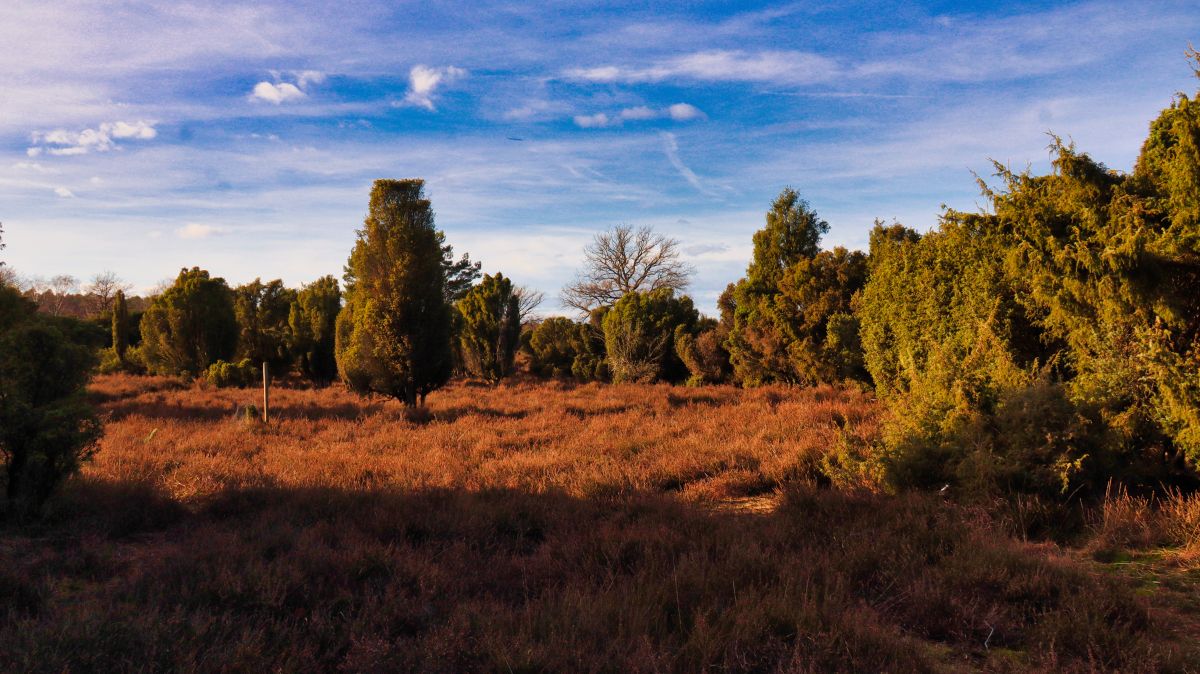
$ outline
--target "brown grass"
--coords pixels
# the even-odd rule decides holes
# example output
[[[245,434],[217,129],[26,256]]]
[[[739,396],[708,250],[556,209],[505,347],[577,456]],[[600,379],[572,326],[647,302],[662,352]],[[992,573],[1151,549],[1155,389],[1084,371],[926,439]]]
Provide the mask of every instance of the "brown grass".
[[[1011,539],[984,514],[929,497],[840,492],[815,485],[820,457],[849,435],[865,443],[875,435],[877,409],[865,394],[831,388],[800,390],[513,383],[496,389],[460,384],[431,397],[429,411],[414,418],[393,402],[360,400],[341,389],[275,391],[272,423],[246,421],[238,408],[258,402],[255,392],[181,387],[167,380],[110,376],[96,381],[93,394],[111,418],[97,459],[57,499],[45,525],[0,534],[0,669],[7,671],[632,671],[1192,671],[1200,656],[1186,629],[1120,576],[1101,574],[1091,560]]]

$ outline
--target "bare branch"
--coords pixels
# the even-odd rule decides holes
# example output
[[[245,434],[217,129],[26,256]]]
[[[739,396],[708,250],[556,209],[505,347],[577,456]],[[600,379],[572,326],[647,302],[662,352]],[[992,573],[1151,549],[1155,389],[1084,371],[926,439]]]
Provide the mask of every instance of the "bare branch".
[[[94,314],[100,315],[109,311],[118,291],[127,292],[132,289],[132,285],[125,283],[113,271],[105,271],[94,276],[84,290],[92,298],[91,309]]]
[[[563,303],[585,314],[600,306],[610,306],[629,292],[643,292],[664,288],[680,291],[686,288],[694,269],[679,258],[679,241],[656,233],[649,227],[635,228],[629,225],[619,225],[610,230],[600,233],[584,248],[585,262],[575,281],[563,289],[561,297]]]
[[[519,322],[523,324],[529,319],[532,314],[543,302],[545,297],[543,292],[535,290],[526,286],[518,286],[513,291],[513,295],[518,299],[518,316]]]

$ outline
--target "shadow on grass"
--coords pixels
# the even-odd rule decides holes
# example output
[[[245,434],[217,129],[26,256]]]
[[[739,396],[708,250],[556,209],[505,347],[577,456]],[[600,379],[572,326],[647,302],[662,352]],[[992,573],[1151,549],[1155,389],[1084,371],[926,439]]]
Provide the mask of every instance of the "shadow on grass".
[[[176,503],[153,486],[76,480],[60,496],[50,519],[34,529],[0,531],[0,669],[7,671],[81,671],[121,669],[233,671],[920,671],[967,668],[1063,671],[1181,669],[1197,652],[1167,640],[1162,626],[1152,623],[1144,599],[1074,563],[1011,541],[972,514],[931,498],[854,495],[803,487],[788,492],[777,512],[758,515],[724,513],[662,495],[619,491],[589,498],[511,490],[468,491],[257,487],[231,489],[188,504]]]

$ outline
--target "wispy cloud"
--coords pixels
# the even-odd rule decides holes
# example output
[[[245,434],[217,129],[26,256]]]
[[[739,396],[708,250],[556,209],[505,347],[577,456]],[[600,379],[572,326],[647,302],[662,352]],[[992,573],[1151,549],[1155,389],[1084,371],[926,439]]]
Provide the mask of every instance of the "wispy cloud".
[[[711,193],[702,184],[698,177],[689,167],[684,164],[679,155],[679,149],[677,140],[675,135],[669,132],[663,132],[661,136],[664,146],[664,151],[669,161],[684,179],[697,190],[706,194]]]
[[[72,191],[65,187],[59,186],[54,189],[55,194],[61,198],[74,198],[75,196]]]
[[[451,83],[467,75],[466,70],[453,66],[441,68],[430,67],[423,65],[416,65],[410,70],[409,79],[409,89],[403,100],[403,104],[421,107],[431,111],[435,110],[434,100],[435,92],[441,85]]]
[[[576,125],[582,128],[601,128],[621,125],[627,121],[634,122],[661,119],[668,119],[678,122],[691,121],[706,118],[705,113],[695,106],[687,103],[677,103],[660,109],[656,109],[646,106],[637,106],[623,109],[617,113],[610,115],[606,113],[597,113],[589,115],[576,115],[573,119]]]
[[[197,223],[188,223],[177,230],[176,234],[180,238],[190,240],[203,239],[223,233],[224,230],[218,227],[210,225]]]
[[[607,83],[623,82],[628,83],[655,82],[671,79],[686,79],[714,82],[761,82],[795,84],[823,82],[836,78],[842,70],[833,59],[813,53],[797,51],[764,51],[752,53],[729,50],[713,50],[693,53],[665,59],[647,66],[623,66],[609,65],[594,67],[568,69],[565,74],[570,79]]]
[[[56,129],[44,132],[36,130],[31,136],[32,144],[26,151],[28,156],[35,157],[44,153],[57,156],[83,155],[92,152],[106,152],[119,148],[116,140],[152,140],[158,135],[153,122],[142,121],[130,122],[117,121],[109,123],[104,123],[95,128],[86,128],[80,131],[72,131],[65,129]]]

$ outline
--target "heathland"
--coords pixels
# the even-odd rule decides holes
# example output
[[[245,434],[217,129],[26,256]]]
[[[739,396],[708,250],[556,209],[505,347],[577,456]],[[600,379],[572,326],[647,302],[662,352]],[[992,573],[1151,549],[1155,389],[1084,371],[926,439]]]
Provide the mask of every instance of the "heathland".
[[[112,375],[95,379],[88,394],[107,423],[96,454],[49,504],[42,521],[6,534],[0,547],[0,667],[7,671],[813,671],[1194,671],[1200,661],[1200,500],[1165,496],[1156,504],[1115,493],[1095,508],[1024,499],[964,506],[935,493],[881,494],[828,484],[829,457],[878,434],[880,405],[863,389],[586,384],[513,378],[495,387],[458,380],[414,412],[395,400],[359,398],[340,385],[317,389],[284,384],[273,389],[271,421],[261,422],[254,389],[221,389],[171,378]]]

